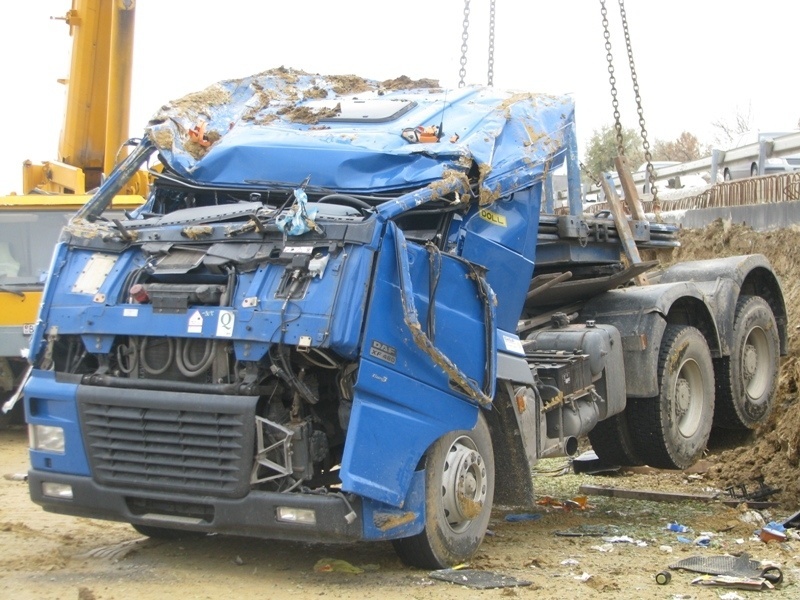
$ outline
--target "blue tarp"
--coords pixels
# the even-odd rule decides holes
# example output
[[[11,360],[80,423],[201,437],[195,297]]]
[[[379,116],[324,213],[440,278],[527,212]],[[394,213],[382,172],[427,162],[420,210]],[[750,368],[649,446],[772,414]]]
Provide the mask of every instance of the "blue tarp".
[[[402,79],[382,83],[351,76],[320,76],[287,69],[278,69],[241,79],[223,81],[164,106],[149,124],[147,134],[157,145],[163,158],[182,176],[205,184],[240,185],[250,182],[276,182],[296,186],[307,179],[310,186],[350,192],[378,192],[414,189],[440,179],[447,170],[467,171],[477,166],[485,192],[494,189],[502,179],[502,188],[527,187],[547,168],[554,168],[562,162],[567,128],[572,126],[575,111],[571,97],[507,92],[481,86],[447,90]],[[423,134],[420,142],[413,142],[415,131]]]

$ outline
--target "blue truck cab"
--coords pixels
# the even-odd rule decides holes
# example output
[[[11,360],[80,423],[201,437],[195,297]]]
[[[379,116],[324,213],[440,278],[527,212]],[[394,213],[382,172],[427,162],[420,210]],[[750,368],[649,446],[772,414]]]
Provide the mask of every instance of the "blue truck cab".
[[[436,569],[465,561],[483,540],[493,503],[532,506],[531,466],[541,457],[574,454],[578,439],[588,435],[599,456],[614,462],[683,468],[698,459],[712,426],[753,427],[769,414],[787,325],[780,286],[766,259],[758,255],[680,265],[653,275],[649,286],[630,285],[643,266],[625,264],[614,222],[578,214],[546,215],[548,174],[566,162],[577,182],[574,111],[571,98],[476,87],[447,90],[402,80],[381,83],[364,79],[344,90],[342,78],[278,69],[240,80],[224,81],[165,106],[154,116],[134,149],[65,229],[55,250],[30,351],[32,370],[23,393],[31,440],[29,484],[32,499],[51,512],[128,522],[149,536],[202,532],[309,541],[391,540],[407,564]],[[144,167],[154,178],[146,203],[122,220],[103,213],[127,178]],[[641,249],[677,246],[675,227],[640,221],[634,228]],[[715,406],[715,377],[728,392]],[[581,207],[573,184],[570,205]]]

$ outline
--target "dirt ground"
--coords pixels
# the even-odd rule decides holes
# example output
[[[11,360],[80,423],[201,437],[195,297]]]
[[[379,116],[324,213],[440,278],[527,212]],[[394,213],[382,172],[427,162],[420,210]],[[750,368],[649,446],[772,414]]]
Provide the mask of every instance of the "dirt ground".
[[[790,313],[790,355],[784,362],[774,419],[736,449],[712,446],[697,472],[620,472],[610,475],[575,474],[566,460],[552,459],[538,465],[535,483],[541,503],[529,519],[506,521],[510,511],[496,506],[486,540],[469,568],[530,582],[527,586],[481,590],[435,580],[427,572],[402,566],[388,543],[344,545],[315,545],[211,536],[170,541],[148,540],[126,525],[51,515],[30,502],[24,477],[28,466],[26,434],[22,427],[0,430],[0,596],[15,599],[129,599],[253,597],[275,598],[414,599],[431,598],[475,599],[508,597],[605,599],[610,598],[676,599],[754,598],[760,595],[787,599],[800,597],[800,538],[766,543],[753,534],[767,521],[783,521],[800,508],[800,470],[798,458],[800,414],[797,404],[800,309],[800,263],[794,230],[759,233],[719,222],[701,231],[682,232],[682,247],[669,261],[753,252],[765,252],[781,277]],[[683,558],[748,553],[752,559],[780,565],[785,582],[772,591],[731,590],[691,584],[698,574],[674,569],[669,584],[657,586],[654,575]],[[767,486],[783,490],[773,497],[780,506],[759,511],[728,507],[720,502],[657,502],[588,495],[586,508],[564,509],[565,500],[579,500],[581,484],[709,495],[737,483],[754,489],[760,479]],[[321,559],[339,559],[363,570],[359,573],[314,571]],[[691,528],[681,535],[664,529],[672,520]],[[706,533],[711,538],[707,548],[692,542]],[[614,536],[628,536],[630,541],[611,542]]]

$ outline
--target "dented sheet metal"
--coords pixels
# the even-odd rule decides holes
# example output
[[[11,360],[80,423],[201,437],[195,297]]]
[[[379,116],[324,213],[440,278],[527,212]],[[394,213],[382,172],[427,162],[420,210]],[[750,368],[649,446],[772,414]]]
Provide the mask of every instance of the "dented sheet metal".
[[[570,97],[525,93],[515,94],[481,86],[444,91],[428,80],[379,82],[351,76],[321,76],[288,69],[276,69],[241,79],[224,81],[165,105],[152,120],[146,131],[172,169],[189,179],[212,184],[239,184],[261,180],[295,185],[307,179],[310,186],[349,191],[381,192],[413,188],[441,179],[448,170],[465,173],[475,166],[481,178],[481,202],[488,203],[500,196],[529,186],[564,160],[566,132],[574,120],[574,106]],[[420,87],[427,87],[426,93],[420,95]],[[410,137],[409,131],[424,132]]]

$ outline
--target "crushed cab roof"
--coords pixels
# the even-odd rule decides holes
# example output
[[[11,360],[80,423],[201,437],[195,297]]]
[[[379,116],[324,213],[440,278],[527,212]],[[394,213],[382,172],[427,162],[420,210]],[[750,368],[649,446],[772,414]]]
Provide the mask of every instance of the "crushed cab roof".
[[[483,188],[490,190],[504,180],[503,190],[525,187],[540,179],[545,169],[559,167],[566,149],[566,136],[574,122],[574,106],[571,97],[501,91],[487,86],[445,90],[432,80],[413,81],[405,77],[382,82],[351,76],[325,76],[281,68],[240,79],[223,81],[162,106],[145,130],[169,166],[182,176],[200,183],[227,185],[276,183],[296,185],[307,179],[310,186],[342,191],[375,193],[412,189],[442,178],[447,170],[478,173]]]

